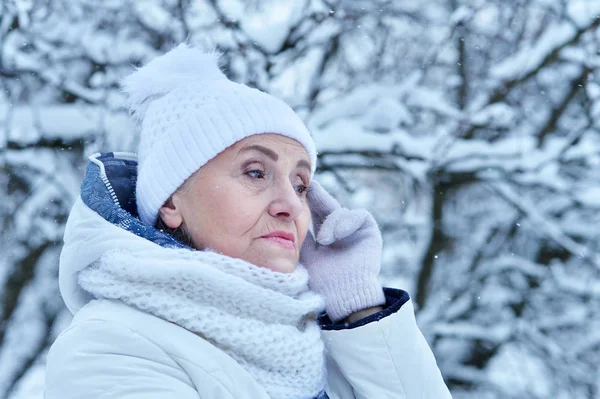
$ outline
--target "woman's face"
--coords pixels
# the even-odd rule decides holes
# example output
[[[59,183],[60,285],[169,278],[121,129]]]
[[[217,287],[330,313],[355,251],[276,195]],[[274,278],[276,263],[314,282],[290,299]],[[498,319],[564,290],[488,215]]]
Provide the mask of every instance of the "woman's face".
[[[310,213],[306,200],[307,189],[310,183],[311,171],[310,159],[304,147],[293,139],[277,134],[260,134],[248,137],[232,145],[195,172],[159,211],[160,218],[171,228],[184,227],[197,249],[208,249],[280,272],[293,272],[298,261],[300,249],[308,231]]]

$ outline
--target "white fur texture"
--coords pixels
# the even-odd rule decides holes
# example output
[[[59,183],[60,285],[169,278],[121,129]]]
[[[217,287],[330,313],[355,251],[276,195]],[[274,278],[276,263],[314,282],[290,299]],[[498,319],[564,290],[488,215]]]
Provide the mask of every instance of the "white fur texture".
[[[220,68],[220,58],[221,54],[214,49],[210,53],[183,43],[164,55],[156,58],[127,77],[122,82],[122,90],[128,96],[127,107],[138,123],[144,119],[145,114],[152,99],[158,98],[168,93],[175,88],[189,84],[190,80],[196,81],[200,80],[213,81],[226,78]]]

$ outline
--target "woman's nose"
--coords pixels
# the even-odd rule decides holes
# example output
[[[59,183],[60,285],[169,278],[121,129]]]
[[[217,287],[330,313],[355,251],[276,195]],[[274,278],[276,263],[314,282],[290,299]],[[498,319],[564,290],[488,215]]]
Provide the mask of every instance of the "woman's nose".
[[[273,187],[274,193],[273,199],[269,207],[269,214],[274,217],[288,221],[296,220],[304,210],[302,202],[292,183],[288,182]]]

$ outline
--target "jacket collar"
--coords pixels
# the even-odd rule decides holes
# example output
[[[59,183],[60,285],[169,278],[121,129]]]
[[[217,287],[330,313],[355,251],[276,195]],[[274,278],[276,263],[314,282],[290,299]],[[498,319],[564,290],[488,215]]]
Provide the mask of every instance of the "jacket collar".
[[[79,286],[78,279],[79,272],[100,258],[103,254],[119,245],[123,247],[145,245],[151,248],[156,245],[168,248],[182,248],[191,249],[170,235],[142,223],[138,217],[135,200],[135,186],[137,174],[137,162],[134,153],[101,153],[91,155],[81,187],[81,192],[72,209],[65,227],[64,242],[60,257],[59,274],[59,286],[62,297],[70,311],[75,314],[93,297]]]
[[[126,152],[108,152],[106,153],[97,153],[90,156],[81,188],[81,197],[83,201],[89,208],[114,225],[126,230],[157,244],[164,247],[192,249],[170,235],[142,223],[137,211],[135,191],[137,176],[137,158],[135,154]]]

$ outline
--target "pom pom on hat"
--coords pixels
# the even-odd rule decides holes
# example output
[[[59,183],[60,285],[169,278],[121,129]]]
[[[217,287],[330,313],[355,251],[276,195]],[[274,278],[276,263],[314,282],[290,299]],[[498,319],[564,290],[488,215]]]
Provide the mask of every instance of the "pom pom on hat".
[[[221,79],[227,79],[221,70],[219,65],[221,54],[215,50],[207,52],[191,48],[185,43],[179,45],[168,53],[169,57],[163,56],[156,58],[121,81],[122,91],[128,96],[126,105],[137,122],[141,122],[145,116],[150,100],[165,95],[174,88],[192,79],[197,80],[215,81]]]
[[[215,51],[207,51],[181,44],[169,52],[153,60],[123,80],[122,87],[128,98],[127,106],[136,121],[140,136],[138,152],[138,179],[136,185],[136,197],[140,218],[144,224],[154,225],[160,208],[185,180],[211,159],[236,142],[252,135],[267,133],[281,134],[297,141],[306,149],[311,161],[313,174],[316,167],[316,148],[311,135],[301,120],[289,106],[277,98],[253,88],[230,81],[219,68],[220,55]]]

